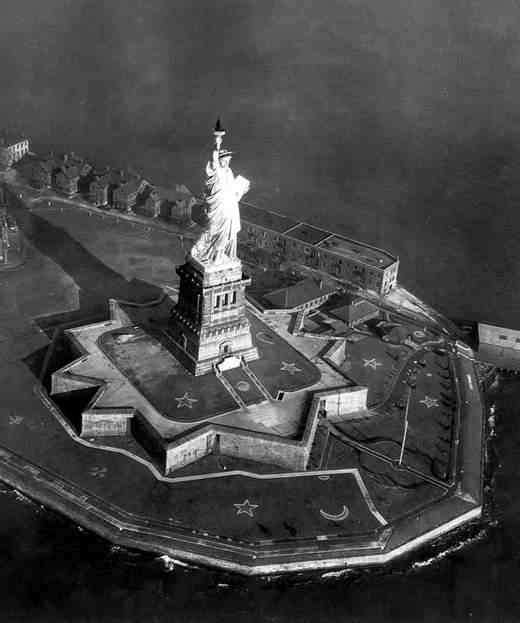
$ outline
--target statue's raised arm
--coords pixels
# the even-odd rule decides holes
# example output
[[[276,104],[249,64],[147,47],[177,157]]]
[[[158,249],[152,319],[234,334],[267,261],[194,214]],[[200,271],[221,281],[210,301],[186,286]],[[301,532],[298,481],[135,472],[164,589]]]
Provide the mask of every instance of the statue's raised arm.
[[[241,176],[235,177],[230,167],[230,163],[233,152],[222,148],[222,139],[225,133],[218,122],[214,132],[215,140],[215,148],[206,166],[206,174],[204,198],[206,203],[207,223],[204,230],[196,241],[191,251],[191,257],[204,264],[224,263],[236,258],[237,242],[237,236],[240,229],[239,201],[249,189],[249,181]]]

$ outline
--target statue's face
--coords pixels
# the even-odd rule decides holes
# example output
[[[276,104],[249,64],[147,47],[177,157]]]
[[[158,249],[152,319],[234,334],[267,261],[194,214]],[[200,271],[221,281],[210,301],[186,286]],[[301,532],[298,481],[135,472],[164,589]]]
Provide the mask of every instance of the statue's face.
[[[225,156],[221,158],[220,159],[220,164],[225,168],[229,168],[230,162],[231,160],[231,156]]]

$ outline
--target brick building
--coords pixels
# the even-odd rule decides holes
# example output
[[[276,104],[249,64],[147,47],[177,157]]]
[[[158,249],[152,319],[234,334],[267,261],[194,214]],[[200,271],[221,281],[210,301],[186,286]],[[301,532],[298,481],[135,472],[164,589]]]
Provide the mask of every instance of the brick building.
[[[271,304],[274,309],[282,309],[291,312],[303,311],[308,312],[321,306],[333,294],[338,290],[334,288],[325,285],[320,281],[318,282],[311,278],[307,278],[292,285],[278,289],[268,293],[263,297],[266,303]]]
[[[81,192],[85,187],[86,182],[93,168],[88,161],[72,152],[70,154],[66,153],[59,159],[53,159],[55,168],[52,173],[52,184],[56,191],[71,197]]]
[[[112,178],[110,171],[107,169],[93,169],[90,174],[87,182],[85,186],[85,195],[92,204],[99,207],[109,205],[109,189]]]
[[[39,189],[44,188],[51,188],[53,185],[53,177],[59,169],[60,163],[51,155],[42,157],[27,153],[15,166],[16,169],[23,178],[32,186]]]
[[[329,314],[342,321],[349,327],[353,328],[368,321],[379,317],[381,312],[377,306],[363,298],[351,295],[343,305],[329,311]]]
[[[54,179],[54,186],[56,190],[70,197],[76,195],[79,191],[78,185],[80,177],[80,169],[75,165],[64,162],[57,172]]]
[[[197,203],[196,199],[186,186],[177,184],[175,188],[153,187],[147,198],[140,208],[143,214],[156,218],[158,217],[178,223],[190,223],[192,214],[192,207]]]
[[[388,293],[396,284],[399,264],[398,258],[383,250],[298,221],[289,217],[255,207],[246,203],[241,203],[242,228],[239,235],[240,255],[246,261],[257,263],[265,256],[274,267],[285,261],[297,263],[328,274],[338,279],[384,295]]]
[[[479,340],[478,353],[478,357],[484,361],[493,365],[500,369],[520,372],[520,329],[506,328],[483,323],[478,323],[478,336]]]
[[[8,133],[2,133],[0,136],[0,151],[2,152],[3,160],[5,159],[6,164],[9,166],[21,160],[25,154],[29,153],[29,139],[19,135]]]
[[[138,194],[142,193],[149,184],[143,179],[136,175],[132,175],[125,179],[122,179],[117,187],[113,191],[113,195],[112,204],[114,208],[124,212],[132,212],[137,203]]]

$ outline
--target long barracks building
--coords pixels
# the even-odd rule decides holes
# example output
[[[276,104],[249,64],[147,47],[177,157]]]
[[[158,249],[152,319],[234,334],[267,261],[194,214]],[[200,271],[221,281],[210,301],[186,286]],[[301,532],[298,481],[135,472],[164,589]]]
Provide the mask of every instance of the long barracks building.
[[[343,280],[380,294],[386,294],[396,285],[399,263],[398,258],[383,250],[307,224],[277,213],[261,209],[248,203],[241,202],[241,212],[242,228],[239,235],[241,255],[246,261],[258,249],[262,249],[269,254],[272,265],[286,261],[292,261],[329,274],[338,279]]]

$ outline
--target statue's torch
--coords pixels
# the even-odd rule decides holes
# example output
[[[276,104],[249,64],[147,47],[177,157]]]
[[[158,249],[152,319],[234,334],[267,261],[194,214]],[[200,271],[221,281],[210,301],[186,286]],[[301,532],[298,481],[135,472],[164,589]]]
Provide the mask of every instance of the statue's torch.
[[[222,126],[221,123],[220,119],[217,119],[216,125],[213,133],[215,138],[215,143],[217,150],[220,150],[223,138],[226,133],[226,132]]]

